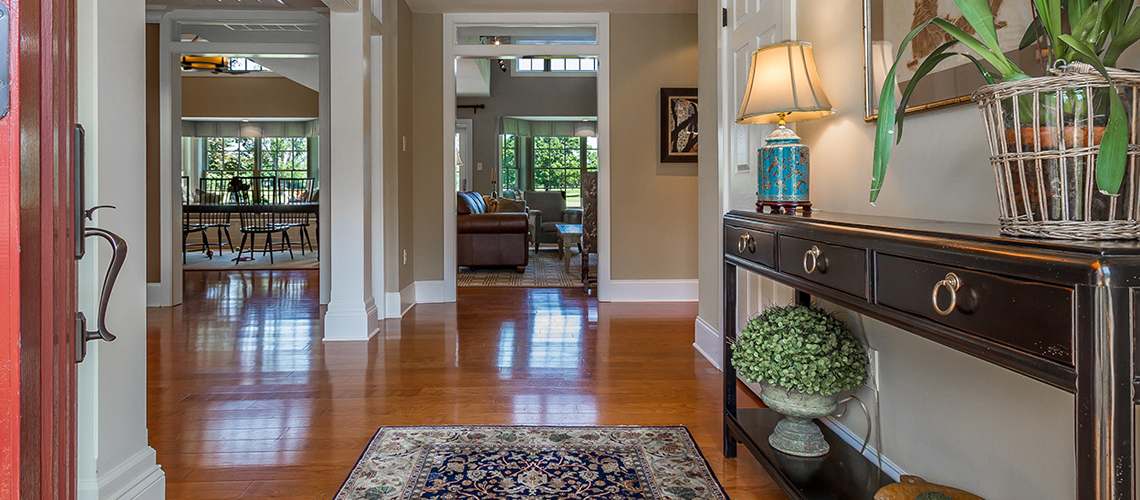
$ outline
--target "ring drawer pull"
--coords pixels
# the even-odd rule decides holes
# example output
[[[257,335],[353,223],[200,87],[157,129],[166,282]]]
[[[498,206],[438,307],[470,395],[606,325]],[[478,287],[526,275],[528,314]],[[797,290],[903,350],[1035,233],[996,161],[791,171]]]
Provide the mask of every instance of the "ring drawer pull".
[[[746,250],[752,253],[755,253],[756,247],[756,243],[754,238],[750,234],[746,233],[741,235],[738,241],[738,252],[743,254]]]
[[[961,285],[961,280],[955,273],[948,273],[945,278],[937,283],[932,293],[932,303],[935,310],[942,316],[947,316],[953,312],[957,305],[957,292]],[[945,288],[950,294],[950,304],[948,308],[944,310],[939,307],[938,302],[939,289]]]
[[[818,246],[813,245],[804,255],[803,264],[804,271],[808,274],[812,274],[816,271],[819,259],[822,253]],[[810,267],[809,264],[809,256],[810,258]]]

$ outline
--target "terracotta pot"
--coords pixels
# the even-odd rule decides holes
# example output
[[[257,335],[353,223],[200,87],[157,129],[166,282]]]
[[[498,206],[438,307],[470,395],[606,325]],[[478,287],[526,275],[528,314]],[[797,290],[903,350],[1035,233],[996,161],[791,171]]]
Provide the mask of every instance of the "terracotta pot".
[[[1035,149],[1035,144],[1039,143],[1042,150],[1057,149],[1060,137],[1057,131],[1057,127],[1043,127],[1036,129],[1032,127],[1023,127],[1019,129],[1005,129],[1005,137],[1010,149],[1016,149],[1019,134],[1023,151]],[[1063,141],[1066,148],[1088,147],[1089,132],[1088,127],[1083,126],[1079,127],[1067,126],[1063,128]],[[1093,146],[1099,145],[1105,132],[1105,126],[1094,126],[1092,132]]]

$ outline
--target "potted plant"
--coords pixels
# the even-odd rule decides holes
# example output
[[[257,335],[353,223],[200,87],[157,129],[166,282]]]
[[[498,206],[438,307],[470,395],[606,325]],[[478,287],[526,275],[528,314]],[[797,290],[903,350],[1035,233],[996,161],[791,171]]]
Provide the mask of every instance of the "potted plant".
[[[917,69],[896,106],[883,105],[878,116],[871,196],[873,205],[882,187],[892,144],[901,140],[906,105],[918,82],[944,60],[958,54],[949,50],[960,42],[983,60],[966,53],[988,83],[973,94],[985,121],[997,183],[1001,225],[1003,234],[1080,239],[1115,239],[1140,237],[1140,184],[1135,163],[1140,149],[1130,147],[1130,130],[1136,130],[1133,103],[1140,90],[1140,74],[1113,69],[1122,52],[1140,39],[1140,16],[1130,0],[1033,0],[1034,20],[1022,40],[1021,49],[1037,44],[1050,69],[1051,76],[1032,78],[1005,56],[999,44],[989,0],[954,0],[974,33],[938,17],[917,26],[903,41],[885,81],[890,82],[909,42],[924,29],[941,29],[954,39],[932,51]],[[879,103],[895,103],[896,85],[884,85]]]
[[[768,407],[785,416],[777,425],[768,442],[773,448],[792,455],[810,457],[826,455],[830,448],[812,419],[828,415],[835,411],[839,393],[861,387],[867,380],[867,356],[843,322],[819,308],[796,305],[769,308],[748,322],[732,346],[731,363],[746,381],[762,385],[761,398]]]

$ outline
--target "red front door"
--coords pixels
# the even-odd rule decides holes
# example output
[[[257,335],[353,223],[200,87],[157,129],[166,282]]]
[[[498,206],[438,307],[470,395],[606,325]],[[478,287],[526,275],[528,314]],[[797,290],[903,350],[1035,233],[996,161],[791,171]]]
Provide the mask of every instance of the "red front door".
[[[10,110],[0,121],[0,359],[0,499],[72,500],[76,497],[75,449],[76,375],[74,333],[76,287],[71,140],[75,119],[75,0],[0,0],[7,7],[9,85],[0,85],[0,92],[9,92]]]

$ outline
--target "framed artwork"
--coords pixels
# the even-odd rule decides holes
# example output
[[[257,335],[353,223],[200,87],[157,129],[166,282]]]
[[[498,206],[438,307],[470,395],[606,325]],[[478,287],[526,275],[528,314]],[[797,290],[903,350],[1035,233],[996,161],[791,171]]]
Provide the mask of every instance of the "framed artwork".
[[[660,163],[696,163],[698,155],[698,104],[696,88],[661,88],[661,148]]]
[[[868,122],[877,118],[881,90],[902,41],[911,29],[936,16],[965,27],[962,13],[957,8],[953,0],[864,0],[865,118]],[[954,56],[941,63],[918,84],[908,104],[907,113],[938,108],[970,101],[970,94],[987,83],[967,57]],[[1032,1],[990,0],[1000,45],[1011,60],[1031,76],[1042,76],[1046,71],[1035,45],[1017,51],[1021,39],[1033,20]],[[896,71],[894,84],[898,86],[895,99],[900,99],[916,69],[931,51],[953,38],[937,28],[929,27],[918,34],[908,46]],[[961,52],[968,50],[959,43],[950,51]]]

